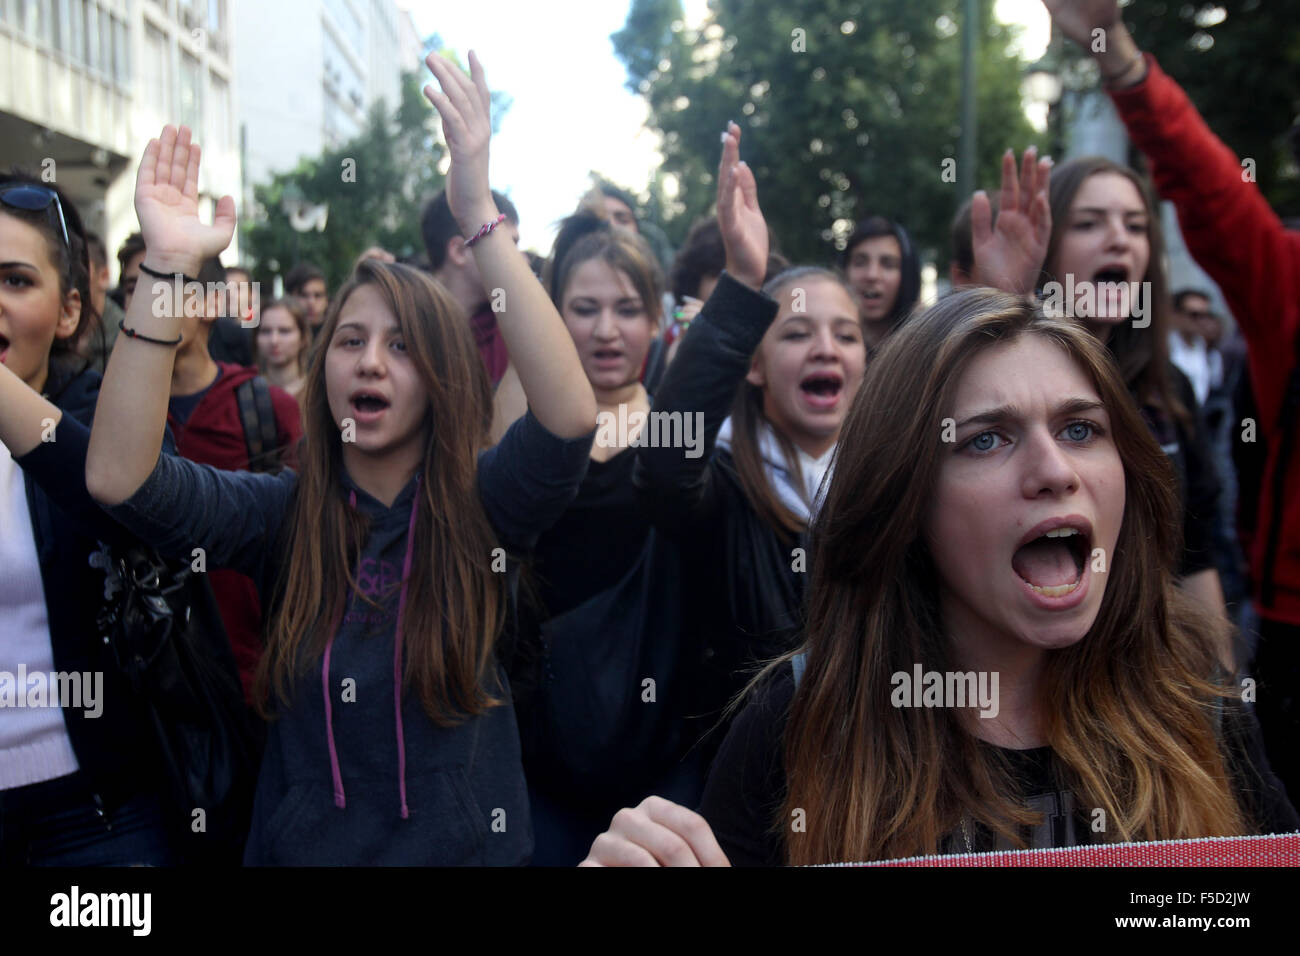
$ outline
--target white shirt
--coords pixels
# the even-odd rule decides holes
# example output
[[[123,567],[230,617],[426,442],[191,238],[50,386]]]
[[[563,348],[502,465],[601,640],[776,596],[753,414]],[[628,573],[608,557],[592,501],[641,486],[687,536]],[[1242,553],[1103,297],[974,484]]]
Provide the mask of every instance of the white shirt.
[[[17,685],[20,665],[27,674],[53,672],[54,660],[44,589],[25,490],[24,475],[7,450],[0,445],[0,790],[46,781],[78,771],[78,764],[57,699],[42,707],[16,707],[19,698],[27,700],[27,686]]]

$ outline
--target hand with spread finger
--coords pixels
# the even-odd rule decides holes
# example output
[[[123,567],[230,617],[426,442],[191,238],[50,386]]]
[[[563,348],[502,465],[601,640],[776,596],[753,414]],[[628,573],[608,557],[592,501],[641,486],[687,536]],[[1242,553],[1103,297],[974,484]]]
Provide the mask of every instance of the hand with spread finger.
[[[973,256],[972,279],[976,283],[1023,295],[1033,292],[1045,261],[1052,228],[1049,198],[1051,159],[1038,160],[1034,146],[1024,152],[1020,177],[1017,181],[1014,153],[1009,149],[1003,157],[1001,190],[996,225],[992,221],[991,203],[983,190],[974,194],[971,205],[972,248]]]
[[[717,215],[726,253],[726,270],[732,277],[756,290],[761,288],[766,273],[769,241],[767,225],[759,207],[756,182],[751,168],[739,159],[740,127],[732,121],[722,136],[723,149],[718,174]]]
[[[446,178],[446,194],[450,209],[465,236],[470,237],[484,224],[495,220],[498,214],[489,185],[489,145],[491,137],[490,96],[483,67],[472,50],[468,55],[470,70],[469,76],[451,61],[437,53],[431,53],[425,61],[441,87],[441,93],[432,84],[424,86],[424,93],[439,113],[451,161]]]
[[[587,867],[666,866],[731,866],[704,817],[687,808],[654,795],[642,801],[637,807],[620,810],[614,817],[609,830],[596,838],[586,859],[578,865]]]

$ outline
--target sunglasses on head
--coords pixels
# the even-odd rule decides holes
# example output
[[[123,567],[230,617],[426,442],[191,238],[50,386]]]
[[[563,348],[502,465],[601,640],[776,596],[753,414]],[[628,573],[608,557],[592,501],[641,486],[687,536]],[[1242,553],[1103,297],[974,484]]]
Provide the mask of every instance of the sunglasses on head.
[[[49,188],[34,184],[20,183],[0,187],[0,202],[12,208],[28,211],[42,211],[48,209],[51,204],[55,207],[65,246],[70,249],[70,245],[66,222],[58,194]]]

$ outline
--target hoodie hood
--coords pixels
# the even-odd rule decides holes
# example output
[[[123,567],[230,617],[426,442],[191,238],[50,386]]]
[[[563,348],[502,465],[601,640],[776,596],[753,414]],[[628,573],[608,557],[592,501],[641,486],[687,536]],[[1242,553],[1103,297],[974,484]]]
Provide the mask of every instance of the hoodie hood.
[[[765,423],[760,426],[759,445],[768,482],[784,505],[794,514],[809,523],[819,508],[829,481],[830,468],[835,450],[834,446],[819,458],[814,458],[796,447],[798,474],[792,469],[771,426]],[[729,416],[723,423],[717,438],[717,446],[732,453],[733,430],[732,420]]]

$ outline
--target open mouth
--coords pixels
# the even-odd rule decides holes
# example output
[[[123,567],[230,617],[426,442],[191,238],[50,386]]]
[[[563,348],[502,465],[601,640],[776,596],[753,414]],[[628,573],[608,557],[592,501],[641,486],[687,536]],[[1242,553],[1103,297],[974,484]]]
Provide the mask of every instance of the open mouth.
[[[1089,551],[1089,537],[1086,529],[1074,526],[1061,526],[1049,530],[1020,546],[1013,555],[1012,566],[1016,573],[1035,592],[1050,598],[1063,597],[1075,591],[1080,585]]]
[[[6,336],[0,335],[0,362],[3,362],[7,355],[10,343],[8,338]]]
[[[371,415],[376,414],[388,408],[390,403],[387,399],[377,393],[371,392],[357,392],[351,398],[352,407],[361,415]]]
[[[624,354],[621,350],[606,348],[604,349],[598,349],[593,352],[593,356],[596,360],[605,362],[618,360],[622,358]]]
[[[800,383],[800,389],[806,395],[820,403],[829,403],[835,401],[839,396],[843,388],[843,380],[841,376],[832,372],[815,372],[803,379]]]
[[[1093,281],[1096,283],[1127,283],[1128,279],[1128,270],[1123,267],[1116,266],[1114,267],[1108,267],[1100,270],[1093,275]]]

